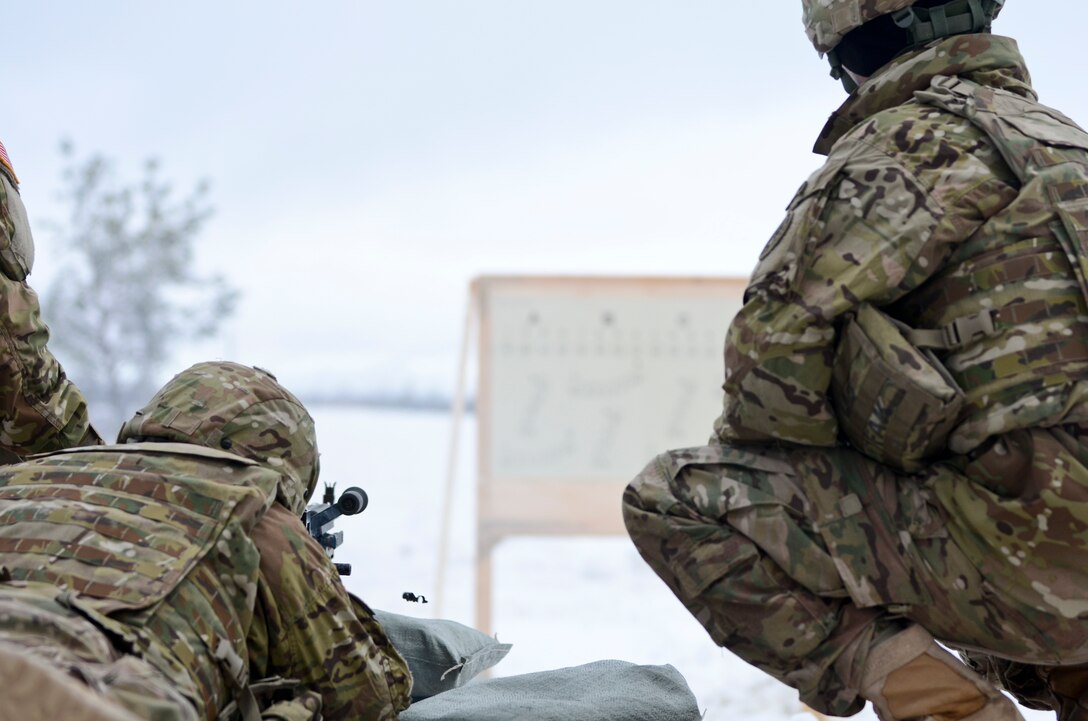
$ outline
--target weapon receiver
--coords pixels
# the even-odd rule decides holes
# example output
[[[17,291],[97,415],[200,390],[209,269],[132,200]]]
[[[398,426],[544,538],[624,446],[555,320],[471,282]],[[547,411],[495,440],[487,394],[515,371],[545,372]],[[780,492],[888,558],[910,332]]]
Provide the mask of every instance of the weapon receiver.
[[[330,559],[333,557],[335,549],[343,543],[343,531],[332,531],[336,520],[342,515],[354,515],[362,512],[368,506],[368,496],[361,488],[351,487],[344,491],[338,500],[335,500],[335,486],[326,484],[322,502],[308,505],[303,513],[302,520],[309,534],[324,548]],[[333,563],[340,575],[351,575],[351,565],[343,563]]]

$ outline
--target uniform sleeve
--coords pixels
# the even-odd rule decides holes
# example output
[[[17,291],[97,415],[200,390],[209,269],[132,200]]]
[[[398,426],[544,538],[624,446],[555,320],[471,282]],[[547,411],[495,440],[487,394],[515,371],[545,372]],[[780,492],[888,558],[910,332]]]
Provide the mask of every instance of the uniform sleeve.
[[[25,281],[26,269],[7,261],[12,247],[25,242],[15,237],[18,232],[29,233],[20,199],[11,184],[0,184],[0,447],[22,455],[100,443],[101,440],[89,424],[86,402],[78,388],[68,380],[56,359],[47,348],[48,330],[41,318],[38,297]]]
[[[253,538],[261,553],[260,578],[253,627],[248,637],[252,678],[278,676],[300,680],[304,689],[318,692],[322,699],[322,717],[328,721],[392,721],[408,706],[411,683],[407,666],[373,618],[370,609],[347,593],[324,550],[307,534],[299,519],[277,502],[255,528]]]
[[[846,155],[832,158],[803,186],[788,209],[787,217],[764,251],[747,290],[744,305],[728,329],[725,354],[724,409],[714,428],[722,442],[758,442],[783,441],[819,447],[838,444],[838,425],[829,394],[838,327],[843,316],[867,301],[879,307],[892,302],[934,275],[958,243],[964,241],[1001,203],[993,197],[1009,189],[979,162],[963,157],[920,178],[886,153],[859,143]]]

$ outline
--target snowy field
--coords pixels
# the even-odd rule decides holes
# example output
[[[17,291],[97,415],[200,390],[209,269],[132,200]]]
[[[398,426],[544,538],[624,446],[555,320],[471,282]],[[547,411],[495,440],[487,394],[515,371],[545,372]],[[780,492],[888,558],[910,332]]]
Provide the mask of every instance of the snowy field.
[[[526,538],[505,540],[494,552],[493,625],[500,641],[514,644],[511,653],[493,670],[496,677],[578,665],[601,659],[618,659],[643,664],[672,664],[686,677],[708,721],[813,721],[791,691],[714,645],[702,629],[643,562],[627,538]],[[441,595],[443,617],[474,625],[475,442],[473,418],[464,420],[452,504],[452,526],[444,588],[436,588],[440,532],[450,447],[450,418],[443,414],[317,406],[311,409],[317,422],[323,481],[335,481],[339,491],[356,484],[368,492],[371,504],[362,515],[340,520],[346,539],[335,560],[353,564],[353,574],[345,578],[346,586],[374,607],[407,615],[431,617]],[[432,602],[424,606],[403,601],[402,592],[424,595]],[[1053,714],[1025,711],[1027,721],[1052,720]],[[869,708],[853,718],[859,721],[876,720]]]

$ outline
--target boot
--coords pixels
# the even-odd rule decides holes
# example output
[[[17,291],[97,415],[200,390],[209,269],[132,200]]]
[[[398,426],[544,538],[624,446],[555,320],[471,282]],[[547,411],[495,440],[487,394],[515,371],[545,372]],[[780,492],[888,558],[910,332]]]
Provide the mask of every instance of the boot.
[[[134,715],[76,680],[49,666],[46,661],[10,644],[0,644],[0,689],[4,690],[0,704],[0,719],[22,721],[139,721]]]
[[[922,627],[915,625],[879,644],[870,652],[861,686],[861,695],[872,703],[877,716],[883,721],[1024,721],[1014,704],[991,684],[940,647]]]

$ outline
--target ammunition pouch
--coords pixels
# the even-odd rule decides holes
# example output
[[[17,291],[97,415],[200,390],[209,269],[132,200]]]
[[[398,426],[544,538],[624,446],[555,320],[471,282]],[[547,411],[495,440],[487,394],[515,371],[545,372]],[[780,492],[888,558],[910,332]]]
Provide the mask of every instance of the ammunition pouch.
[[[842,433],[851,445],[878,462],[909,472],[918,471],[930,460],[944,451],[948,437],[959,420],[966,396],[932,351],[918,347],[907,340],[910,330],[869,304],[865,304],[848,317],[842,329],[834,360],[831,395]]]

